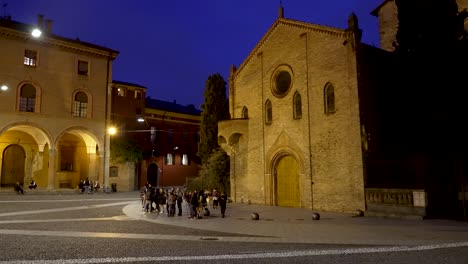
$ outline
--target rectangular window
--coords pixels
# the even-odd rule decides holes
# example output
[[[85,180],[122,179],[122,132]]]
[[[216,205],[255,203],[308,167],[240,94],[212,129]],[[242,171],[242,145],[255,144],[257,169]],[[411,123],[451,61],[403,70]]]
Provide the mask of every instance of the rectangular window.
[[[88,70],[89,72],[88,63],[87,61],[80,61],[82,60],[78,61],[78,73],[79,75],[88,76]]]
[[[87,117],[87,103],[85,102],[74,101],[74,105],[73,114],[74,117],[83,117],[83,118]]]
[[[141,99],[142,96],[142,92],[140,90],[136,90],[135,89],[134,94],[135,99]]]
[[[174,165],[174,157],[172,153],[168,153],[166,154],[165,165]]]
[[[25,50],[24,59],[24,65],[35,67],[37,64],[37,51],[29,50]]]
[[[182,165],[189,165],[188,155],[186,154],[182,154],[182,158],[181,161]]]
[[[34,112],[35,110],[35,98],[24,97],[20,97],[20,101],[19,110],[22,112]]]
[[[118,167],[114,166],[111,166],[109,172],[109,177],[118,177]]]
[[[61,171],[73,171],[73,164],[71,163],[61,163]]]

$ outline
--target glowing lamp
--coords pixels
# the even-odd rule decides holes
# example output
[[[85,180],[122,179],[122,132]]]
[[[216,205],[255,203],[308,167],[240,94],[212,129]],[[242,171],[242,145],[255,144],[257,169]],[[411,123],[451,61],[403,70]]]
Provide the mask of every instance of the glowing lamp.
[[[117,133],[117,129],[115,127],[111,127],[108,129],[108,133],[111,135],[115,135]]]
[[[32,36],[36,38],[39,38],[41,36],[42,32],[42,31],[36,28],[31,32],[31,34]]]

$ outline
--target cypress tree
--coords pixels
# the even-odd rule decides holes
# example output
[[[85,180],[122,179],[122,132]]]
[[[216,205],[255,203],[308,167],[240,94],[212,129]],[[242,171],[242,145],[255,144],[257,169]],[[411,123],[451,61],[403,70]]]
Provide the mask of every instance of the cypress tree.
[[[201,115],[201,120],[200,129],[201,141],[199,147],[199,156],[203,164],[207,163],[211,154],[220,147],[217,142],[218,126],[218,122],[227,119],[229,115],[228,101],[226,95],[226,83],[222,76],[218,73],[208,76],[208,78],[205,84],[204,101],[201,107],[202,112]]]

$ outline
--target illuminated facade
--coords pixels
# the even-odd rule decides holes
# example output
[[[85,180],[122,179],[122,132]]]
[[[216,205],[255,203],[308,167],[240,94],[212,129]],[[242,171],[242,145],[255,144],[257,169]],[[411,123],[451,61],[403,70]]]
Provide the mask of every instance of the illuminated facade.
[[[281,7],[277,19],[239,67],[232,66],[229,79],[229,104],[231,119],[218,123],[218,142],[231,157],[231,197],[236,202],[307,208],[317,210],[351,213],[361,210],[368,215],[396,216],[421,219],[427,217],[458,218],[466,212],[468,181],[466,175],[468,160],[466,153],[466,137],[460,121],[464,116],[437,99],[445,94],[454,96],[451,92],[439,90],[429,103],[424,100],[425,87],[418,87],[420,93],[402,89],[404,80],[397,75],[398,63],[389,49],[396,33],[396,17],[394,1],[386,1],[371,13],[380,17],[382,49],[361,42],[361,33],[356,16],[352,14],[348,19],[348,28],[340,29],[285,18]],[[458,1],[460,9],[466,7],[466,1]]]
[[[218,142],[231,158],[231,197],[236,202],[247,202],[271,205],[310,208],[329,211],[350,212],[357,209],[365,210],[364,176],[359,108],[357,67],[357,50],[360,34],[355,17],[350,17],[349,29],[337,29],[284,18],[282,7],[279,16],[250,54],[238,68],[232,67],[229,79],[229,104],[231,119],[218,123]]]
[[[110,115],[110,107],[107,96],[112,79],[112,62],[119,55],[117,51],[86,42],[64,38],[53,33],[51,20],[44,20],[44,16],[38,16],[38,25],[29,25],[14,21],[9,17],[0,17],[0,83],[7,85],[9,89],[0,91],[0,176],[1,188],[8,188],[17,182],[28,184],[31,179],[35,180],[40,189],[74,188],[79,182],[87,177],[92,181],[98,180],[103,184],[108,184],[109,143],[106,134],[106,121]],[[30,32],[36,27],[42,30],[42,35],[34,38]]]

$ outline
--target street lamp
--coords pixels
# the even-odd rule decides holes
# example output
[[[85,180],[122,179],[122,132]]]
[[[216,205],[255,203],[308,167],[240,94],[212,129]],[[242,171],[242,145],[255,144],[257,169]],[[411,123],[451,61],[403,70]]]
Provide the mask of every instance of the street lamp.
[[[114,127],[109,127],[108,131],[109,135],[115,135],[117,133],[117,129]]]

